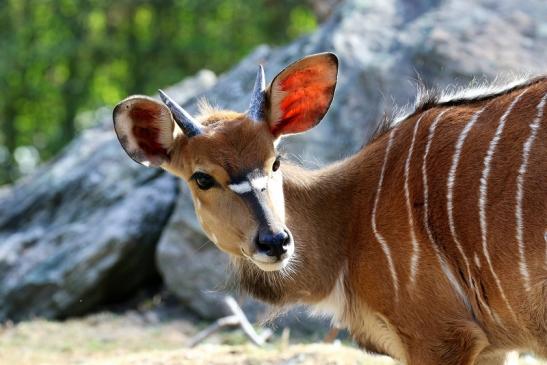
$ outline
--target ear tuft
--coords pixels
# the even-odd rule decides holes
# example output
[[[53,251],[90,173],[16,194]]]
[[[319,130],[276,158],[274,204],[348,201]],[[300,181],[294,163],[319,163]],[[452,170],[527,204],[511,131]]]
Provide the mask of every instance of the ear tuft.
[[[332,101],[337,80],[338,58],[332,53],[322,53],[306,57],[290,65],[275,77],[268,91],[269,98],[268,103],[269,108],[268,121],[273,136],[303,132],[313,127],[319,123],[327,111]]]
[[[170,112],[166,106],[155,100],[146,96],[132,96],[120,102],[114,109],[113,116],[115,131],[122,146],[127,153],[133,160],[146,166],[159,166],[169,158],[168,152],[173,142],[173,138],[174,122]]]

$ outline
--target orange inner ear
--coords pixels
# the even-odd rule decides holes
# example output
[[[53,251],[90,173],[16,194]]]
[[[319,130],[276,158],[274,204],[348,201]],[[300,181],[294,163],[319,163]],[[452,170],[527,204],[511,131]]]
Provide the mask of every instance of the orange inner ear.
[[[139,103],[130,110],[130,117],[134,122],[132,132],[135,137],[140,148],[149,156],[161,156],[166,157],[167,153],[164,147],[159,142],[160,128],[154,124],[161,118],[161,110],[159,106],[151,103]]]
[[[278,87],[282,95],[281,101],[278,105],[280,118],[271,125],[271,132],[275,135],[297,133],[305,131],[316,125],[322,118],[329,107],[335,87],[335,80],[331,80],[332,74],[331,64],[317,64],[298,70],[290,71],[284,79],[279,80]]]
[[[333,87],[327,87],[318,84],[292,91],[282,100],[280,107],[283,116],[272,132],[276,135],[282,128],[284,133],[288,134],[301,132],[309,129],[318,123],[327,110],[331,99],[330,95]]]

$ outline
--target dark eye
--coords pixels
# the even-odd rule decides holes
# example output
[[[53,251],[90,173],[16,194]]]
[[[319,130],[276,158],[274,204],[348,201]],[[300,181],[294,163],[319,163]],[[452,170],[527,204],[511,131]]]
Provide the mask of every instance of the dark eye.
[[[274,172],[278,170],[280,166],[280,160],[278,156],[274,162],[272,166],[272,169]]]
[[[216,183],[213,177],[205,173],[201,172],[197,172],[192,175],[192,180],[193,178],[196,182],[196,183],[201,190],[207,190],[214,186]]]

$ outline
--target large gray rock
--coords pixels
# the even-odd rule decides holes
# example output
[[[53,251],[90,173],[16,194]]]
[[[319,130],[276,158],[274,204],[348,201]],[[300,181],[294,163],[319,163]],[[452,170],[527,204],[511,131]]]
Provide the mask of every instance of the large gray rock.
[[[196,222],[188,193],[184,190],[178,195],[180,181],[155,170],[147,169],[134,163],[124,154],[113,133],[110,110],[101,115],[102,126],[84,133],[55,160],[30,177],[11,188],[0,192],[0,319],[28,317],[32,314],[59,317],[80,313],[104,301],[135,289],[154,274],[153,254],[160,233],[161,237],[156,257],[157,266],[166,284],[189,309],[209,319],[223,314],[217,301],[228,277],[227,257],[206,240]],[[413,100],[415,92],[413,82],[419,74],[427,84],[443,88],[451,84],[465,85],[474,78],[491,79],[502,72],[546,72],[547,66],[547,8],[542,0],[515,2],[508,0],[346,0],[316,32],[282,48],[260,47],[233,69],[220,77],[215,87],[204,94],[213,104],[241,111],[246,109],[258,62],[263,63],[269,79],[290,62],[313,52],[334,51],[340,56],[340,78],[332,108],[322,123],[311,132],[286,139],[283,149],[307,165],[320,165],[356,151],[369,137],[379,118],[394,105],[403,105]],[[195,111],[195,96],[201,95],[215,83],[215,76],[205,72],[193,79],[175,86],[167,92],[189,109]],[[250,311],[263,310],[253,302],[245,299],[245,307]],[[175,214],[169,216],[175,203]]]
[[[0,193],[0,321],[7,319],[19,320],[30,316],[61,317],[83,313],[106,301],[123,298],[157,275],[154,263],[154,253],[158,239],[172,211],[178,191],[177,179],[158,170],[144,168],[130,160],[119,145],[112,127],[111,110],[97,112],[100,125],[85,132],[65,149],[63,153],[31,176]],[[210,72],[202,72],[195,77],[182,83],[180,88],[171,92],[182,102],[204,91],[214,83],[217,78]]]
[[[204,235],[194,213],[193,206],[188,188],[181,184],[179,197],[178,197],[174,212],[164,230],[157,253],[157,264],[165,283],[188,308],[202,317],[211,319],[217,317],[223,313],[224,309],[221,299],[229,276],[228,257],[220,252]]]
[[[308,54],[325,51],[334,51],[340,58],[339,82],[331,110],[320,125],[308,133],[288,138],[282,147],[306,165],[320,165],[354,152],[368,139],[380,118],[395,105],[404,105],[413,101],[416,91],[416,80],[419,75],[427,85],[445,88],[451,85],[465,86],[472,80],[492,80],[499,74],[547,71],[547,7],[542,0],[532,0],[525,3],[508,0],[454,0],[450,1],[428,0],[346,0],[335,12],[333,16],[314,33],[282,48],[274,49],[264,46],[258,48],[231,71],[221,76],[215,87],[204,95],[215,105],[242,111],[247,108],[257,64],[263,62],[269,80],[289,63]],[[166,283],[191,310],[211,319],[222,314],[218,304],[219,288],[224,288],[227,278],[227,257],[216,249],[201,232],[194,216],[188,193],[182,193],[178,198],[176,211],[165,229],[157,250],[157,264]],[[193,101],[184,106],[191,110],[196,110]]]

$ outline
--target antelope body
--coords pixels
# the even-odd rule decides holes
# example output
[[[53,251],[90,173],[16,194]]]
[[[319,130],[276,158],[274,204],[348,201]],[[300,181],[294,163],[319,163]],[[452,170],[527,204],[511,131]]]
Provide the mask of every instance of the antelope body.
[[[261,68],[248,113],[205,109],[196,120],[162,93],[165,104],[140,95],[123,100],[114,111],[115,129],[125,150],[138,162],[161,167],[186,180],[192,192],[196,213],[208,237],[222,250],[230,254],[241,287],[255,297],[278,306],[301,302],[330,315],[338,326],[347,327],[359,344],[370,350],[387,354],[407,364],[502,364],[511,350],[527,350],[547,358],[547,87],[547,78],[539,77],[484,94],[424,99],[411,114],[389,125],[354,156],[317,170],[308,170],[278,158],[275,145],[283,135],[305,131],[319,122],[329,107],[334,91],[338,64],[335,55],[326,53],[306,57],[283,70],[266,89]]]

